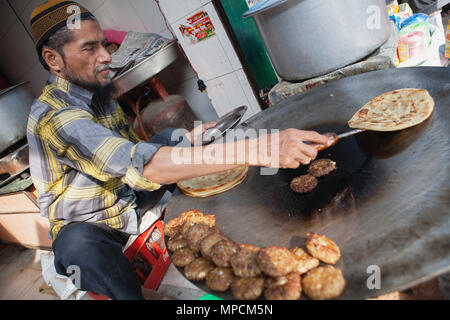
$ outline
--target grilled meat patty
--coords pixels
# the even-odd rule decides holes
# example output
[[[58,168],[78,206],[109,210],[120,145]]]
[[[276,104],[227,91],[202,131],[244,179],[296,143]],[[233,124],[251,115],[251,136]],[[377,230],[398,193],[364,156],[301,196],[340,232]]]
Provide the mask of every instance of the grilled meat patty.
[[[262,275],[257,276],[249,278],[241,278],[237,277],[231,284],[231,290],[234,297],[239,300],[254,300],[259,298],[262,294],[264,290],[265,277]]]
[[[174,251],[171,258],[174,265],[178,267],[184,267],[191,263],[192,262],[198,257],[198,253],[194,251],[187,247]]]
[[[228,290],[230,286],[234,279],[234,276],[232,268],[216,267],[215,269],[210,272],[209,273],[206,278],[206,283],[209,288],[214,291],[224,292]]]
[[[213,233],[208,235],[201,241],[200,246],[200,251],[203,257],[207,259],[212,260],[211,253],[211,249],[217,242],[229,239],[222,234],[218,232],[217,233]]]
[[[291,250],[292,254],[293,253],[296,260],[296,266],[295,271],[299,273],[299,274],[303,274],[319,266],[320,262],[319,260],[311,256],[302,249],[297,247]]]
[[[291,182],[290,187],[294,192],[299,193],[306,193],[310,192],[317,187],[318,183],[318,179],[313,176],[309,174],[308,174],[293,179]]]
[[[307,233],[306,244],[307,251],[314,257],[328,264],[334,264],[340,259],[341,255],[339,248],[334,241],[323,235],[312,233]]]
[[[314,300],[322,300],[333,299],[339,297],[342,293],[345,288],[346,284],[345,280],[341,271],[335,267],[327,265],[329,266],[318,267],[310,271],[303,277],[302,282],[302,286],[305,293],[308,297]]]
[[[214,232],[217,232],[217,229],[211,228],[210,226],[203,224],[194,224],[194,225],[190,227],[187,231],[185,235],[187,243],[190,248],[195,251],[200,251],[200,244],[203,239],[210,234]]]
[[[317,178],[330,174],[332,171],[336,170],[336,162],[333,161],[329,159],[320,159],[312,162],[309,167],[308,173],[313,176]]]
[[[211,248],[211,256],[212,260],[217,266],[222,267],[230,267],[230,262],[231,256],[238,252],[239,248],[239,245],[229,240],[222,240],[218,242]]]
[[[261,274],[261,270],[258,264],[257,260],[257,256],[260,249],[251,245],[241,245],[239,250],[235,255],[231,256],[230,263],[233,269],[235,275],[239,277],[253,277]]]
[[[200,281],[206,279],[207,276],[215,267],[211,262],[201,257],[196,259],[186,266],[184,270],[186,278],[192,281]]]
[[[285,276],[280,277],[276,278],[268,278],[265,284],[266,290],[265,288],[264,295],[265,299],[270,300],[299,300],[301,296],[302,289],[301,284],[301,278],[300,274],[296,272],[292,272]]]
[[[295,269],[296,265],[296,261],[294,256],[287,248],[274,246],[262,249],[258,252],[257,259],[260,269],[261,267],[262,272],[269,276],[274,277],[279,277],[287,274],[291,272]]]
[[[187,242],[185,238],[181,236],[182,237],[173,238],[168,240],[167,243],[167,248],[172,252],[174,252],[180,249],[188,246]]]

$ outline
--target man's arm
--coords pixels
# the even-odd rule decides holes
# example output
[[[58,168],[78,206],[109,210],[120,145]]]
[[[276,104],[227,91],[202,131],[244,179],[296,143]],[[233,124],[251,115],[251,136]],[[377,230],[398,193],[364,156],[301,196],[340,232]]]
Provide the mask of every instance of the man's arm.
[[[106,181],[112,178],[120,178],[133,189],[140,190],[156,190],[163,184],[169,184],[195,177],[223,171],[244,165],[284,168],[296,168],[301,164],[307,164],[317,156],[317,150],[313,147],[302,142],[309,141],[324,145],[329,142],[329,138],[312,131],[303,131],[295,129],[289,129],[273,135],[212,146],[187,148],[169,147],[144,142],[134,143],[123,138],[115,136],[110,130],[94,122],[91,114],[76,107],[69,107],[56,112],[40,131],[43,138],[54,152],[55,156],[65,164],[99,180]],[[180,162],[179,155],[184,153],[189,157]],[[208,152],[213,147],[218,148],[215,153]],[[263,158],[260,153],[266,153]]]
[[[288,129],[277,134],[239,141],[204,147],[180,148],[162,147],[144,167],[143,176],[151,181],[161,184],[170,184],[196,177],[232,169],[242,165],[251,166],[258,166],[296,169],[302,164],[308,164],[317,157],[317,149],[304,143],[304,141],[311,141],[318,144],[326,145],[330,143],[329,137],[321,135],[313,131],[305,131],[294,129]],[[184,154],[188,155],[181,164],[178,157]],[[210,152],[211,148],[215,148],[215,152]],[[262,156],[263,152],[267,152],[266,156]]]

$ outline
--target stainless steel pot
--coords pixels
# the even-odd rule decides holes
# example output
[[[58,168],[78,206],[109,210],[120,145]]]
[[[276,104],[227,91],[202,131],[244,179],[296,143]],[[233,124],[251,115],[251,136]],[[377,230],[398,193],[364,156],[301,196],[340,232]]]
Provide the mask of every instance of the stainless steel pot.
[[[25,82],[0,91],[0,152],[4,151],[22,139],[26,137],[26,128],[29,114],[34,97],[32,95],[28,90],[26,86],[27,82]]]
[[[328,73],[355,62],[367,56],[378,48],[388,39],[390,32],[389,18],[384,0],[263,0],[245,13],[244,17],[252,16],[255,21],[273,64],[280,77],[289,81],[296,81],[308,79]]]

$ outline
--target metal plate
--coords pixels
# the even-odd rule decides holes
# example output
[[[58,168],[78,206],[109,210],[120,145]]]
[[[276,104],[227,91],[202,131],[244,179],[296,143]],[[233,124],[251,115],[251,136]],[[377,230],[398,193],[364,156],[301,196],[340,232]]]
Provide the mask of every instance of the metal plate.
[[[339,80],[290,98],[281,103],[254,116],[247,123],[253,128],[284,129],[292,127],[339,133],[348,131],[347,122],[356,111],[369,100],[385,92],[401,88],[423,88],[429,91],[436,104],[433,116],[422,125],[396,132],[366,132],[342,140],[335,146],[320,153],[318,158],[330,158],[337,162],[338,169],[335,173],[320,179],[318,187],[309,195],[296,195],[288,188],[291,179],[306,172],[306,166],[295,170],[281,170],[275,176],[261,176],[259,168],[250,168],[248,178],[239,186],[222,194],[203,199],[189,198],[176,191],[169,203],[165,220],[170,220],[183,211],[193,209],[216,215],[217,227],[226,235],[238,243],[248,243],[262,247],[276,245],[289,247],[304,246],[306,232],[315,232],[324,234],[335,240],[341,249],[342,258],[336,266],[343,271],[347,284],[341,299],[364,299],[408,288],[450,270],[450,83],[450,68],[424,67],[378,71]],[[367,279],[373,274],[370,266],[377,266],[381,273],[380,289],[368,289]],[[224,298],[232,298],[230,293],[211,293]],[[207,291],[204,281],[195,284]]]
[[[200,137],[201,140],[199,144],[205,145],[209,144],[213,142],[217,139],[223,136],[227,131],[236,127],[237,126],[248,109],[248,106],[242,106],[233,110],[222,117],[218,120],[216,126],[213,128],[209,129],[203,133]]]
[[[161,49],[126,72],[113,79],[113,81],[117,90],[114,95],[118,97],[135,88],[155,76],[164,69],[174,62],[177,58],[178,50],[176,42],[171,42]]]

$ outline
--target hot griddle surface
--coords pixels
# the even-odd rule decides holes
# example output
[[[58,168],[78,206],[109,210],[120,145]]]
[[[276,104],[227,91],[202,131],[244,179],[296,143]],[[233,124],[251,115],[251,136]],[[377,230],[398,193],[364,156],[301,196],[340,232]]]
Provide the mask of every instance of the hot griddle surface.
[[[322,233],[333,239],[341,248],[342,258],[337,265],[343,272],[348,284],[341,299],[364,299],[407,288],[450,270],[450,105],[450,68],[423,67],[372,72],[336,81],[290,98],[250,119],[246,124],[253,128],[276,129],[297,128],[340,133],[348,131],[347,121],[364,104],[379,94],[399,88],[426,88],[436,102],[434,115],[422,125],[392,133],[367,132],[341,140],[335,147],[321,152],[317,158],[328,158],[337,162],[338,170],[330,175],[319,179],[319,185],[312,193],[304,195],[295,194],[288,188],[292,178],[306,173],[306,166],[295,170],[280,170],[277,175],[261,176],[259,168],[250,168],[247,179],[238,187],[222,194],[203,199],[190,198],[176,191],[169,203],[165,221],[169,220],[186,210],[197,209],[216,216],[218,229],[237,243],[247,243],[262,247],[276,245],[288,247],[305,246],[306,232]],[[366,286],[374,264],[381,272],[381,288],[371,290]],[[210,292],[220,297],[232,298],[230,291],[224,294]],[[208,291],[204,282],[195,283],[201,288]]]

